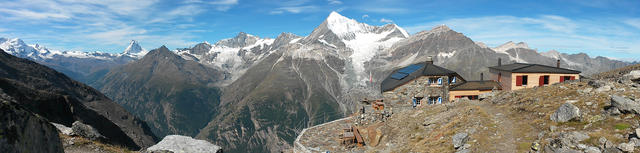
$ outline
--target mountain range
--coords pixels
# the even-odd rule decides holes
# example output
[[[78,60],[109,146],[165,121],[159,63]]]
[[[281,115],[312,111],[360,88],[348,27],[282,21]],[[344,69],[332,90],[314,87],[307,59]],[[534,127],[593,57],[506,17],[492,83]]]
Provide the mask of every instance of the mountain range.
[[[153,132],[160,137],[169,134],[183,134],[205,139],[222,146],[227,152],[278,152],[290,147],[297,134],[304,128],[343,117],[356,110],[354,103],[366,97],[380,97],[380,82],[386,78],[393,69],[424,61],[431,56],[435,64],[457,72],[468,80],[478,80],[481,73],[488,73],[487,67],[497,65],[500,58],[504,64],[517,62],[534,63],[555,66],[557,60],[561,60],[561,67],[582,71],[586,75],[626,66],[630,63],[599,57],[592,58],[585,54],[568,54],[555,51],[539,52],[529,48],[526,43],[508,42],[495,48],[491,48],[443,25],[411,35],[395,24],[372,26],[343,16],[336,12],[332,13],[306,37],[283,32],[276,39],[264,38],[241,32],[233,38],[221,40],[213,44],[204,42],[191,47],[170,51],[165,46],[146,52],[133,40],[127,50],[120,54],[64,52],[49,51],[39,45],[26,45],[18,39],[0,39],[0,48],[5,49],[8,53],[44,64],[91,85],[149,124]],[[87,64],[82,62],[99,62],[104,64]],[[62,63],[78,66],[61,67]]]

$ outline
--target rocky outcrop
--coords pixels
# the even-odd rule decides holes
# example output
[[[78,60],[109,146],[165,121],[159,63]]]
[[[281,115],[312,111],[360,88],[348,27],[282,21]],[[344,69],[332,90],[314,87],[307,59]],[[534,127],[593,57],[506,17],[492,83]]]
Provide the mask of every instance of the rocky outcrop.
[[[467,133],[457,133],[459,134],[455,134],[452,138],[452,142],[455,149],[459,149],[468,141],[469,137]]]
[[[60,153],[64,152],[56,128],[45,119],[30,112],[18,104],[2,98],[0,96],[0,152],[7,153],[39,152],[44,153]],[[0,94],[4,94],[1,89],[0,90]]]
[[[112,101],[98,91],[86,85],[71,79],[63,74],[47,67],[31,61],[10,55],[0,50],[0,89],[3,89],[6,95],[13,97],[15,101],[27,110],[36,114],[52,122],[59,123],[66,126],[71,126],[74,121],[80,121],[93,127],[108,139],[108,143],[127,147],[134,150],[155,144],[157,138],[153,135],[144,122],[135,117],[128,112],[121,106]]]
[[[89,125],[83,124],[83,123],[79,121],[75,121],[72,125],[72,131],[70,135],[76,135],[84,137],[90,140],[101,140],[105,139],[105,137],[101,135],[98,131]]]
[[[51,124],[55,126],[61,134],[67,135],[71,135],[71,134],[73,130],[71,128],[61,124],[51,122]]]
[[[566,122],[579,119],[580,115],[580,111],[579,108],[570,103],[565,103],[556,110],[550,117],[551,120],[557,122]]]
[[[210,143],[204,140],[198,140],[187,136],[175,135],[168,135],[161,141],[157,144],[150,147],[145,150],[148,153],[168,152],[167,151],[178,153],[188,152],[189,153],[222,153],[222,148],[216,145]]]
[[[609,109],[618,109],[620,112],[625,113],[629,113],[640,114],[640,102],[636,101],[620,96],[616,95],[612,95],[611,98],[611,106],[614,107]]]

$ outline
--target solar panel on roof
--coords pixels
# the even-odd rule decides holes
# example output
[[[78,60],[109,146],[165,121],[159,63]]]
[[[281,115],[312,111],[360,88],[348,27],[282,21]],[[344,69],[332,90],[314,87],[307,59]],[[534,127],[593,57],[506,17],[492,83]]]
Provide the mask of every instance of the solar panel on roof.
[[[407,75],[408,77],[408,74],[402,73],[395,73],[391,75],[391,78],[398,80],[400,80],[406,77]]]
[[[409,74],[415,72],[415,71],[420,69],[421,67],[422,69],[422,65],[420,64],[413,64],[415,65],[411,65],[400,70],[397,72]]]

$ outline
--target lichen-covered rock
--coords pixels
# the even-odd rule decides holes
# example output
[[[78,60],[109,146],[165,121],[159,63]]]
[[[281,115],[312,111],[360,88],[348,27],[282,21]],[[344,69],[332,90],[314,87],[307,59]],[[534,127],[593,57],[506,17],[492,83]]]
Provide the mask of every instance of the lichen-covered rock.
[[[565,103],[556,110],[550,117],[551,120],[557,122],[569,122],[567,121],[578,119],[580,116],[580,112],[579,108],[569,103]]]
[[[617,147],[624,152],[630,153],[634,151],[634,149],[635,145],[630,143],[622,143],[617,146]]]
[[[147,148],[146,152],[169,151],[179,153],[185,152],[192,153],[221,153],[222,151],[221,147],[210,143],[204,140],[198,140],[187,136],[175,135],[168,135],[161,141],[157,144],[148,148]]]
[[[459,134],[455,134],[452,138],[452,141],[455,149],[457,149],[463,146],[469,138],[467,133],[457,133]]]
[[[587,153],[601,153],[600,149],[599,149],[596,147],[589,147],[585,149],[584,152]]]
[[[60,153],[64,152],[62,145],[57,132],[56,128],[43,118],[40,117],[28,111],[16,103],[6,101],[0,98],[0,152],[5,153],[21,153],[25,152],[44,153]]]
[[[72,130],[71,135],[76,135],[81,136],[87,138],[91,140],[104,140],[105,138],[104,136],[100,134],[97,130],[92,127],[92,126],[84,124],[83,123],[79,121],[75,121],[72,125]]]

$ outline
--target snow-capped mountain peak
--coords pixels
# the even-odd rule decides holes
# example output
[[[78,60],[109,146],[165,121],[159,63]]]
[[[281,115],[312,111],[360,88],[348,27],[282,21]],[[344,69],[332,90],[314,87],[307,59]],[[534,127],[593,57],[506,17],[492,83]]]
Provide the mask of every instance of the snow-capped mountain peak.
[[[503,53],[510,49],[517,48],[519,48],[530,49],[528,45],[524,42],[514,43],[513,41],[509,41],[505,43],[492,49],[497,52],[503,52]]]
[[[363,32],[367,32],[372,31],[373,27],[369,25],[362,23],[357,22],[356,20],[345,17],[341,15],[334,11],[326,18],[327,26],[333,33],[342,38],[347,37],[353,33]]]
[[[128,46],[124,51],[123,53],[126,54],[137,54],[142,52],[146,52],[145,51],[139,44],[136,40],[131,40],[130,44]]]

